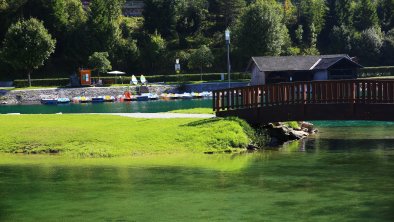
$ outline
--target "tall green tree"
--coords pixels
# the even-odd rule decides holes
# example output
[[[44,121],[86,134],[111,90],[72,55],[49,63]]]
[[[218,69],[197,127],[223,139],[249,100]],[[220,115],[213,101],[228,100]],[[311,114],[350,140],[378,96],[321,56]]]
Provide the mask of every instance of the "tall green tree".
[[[16,69],[26,71],[28,76],[29,86],[31,86],[31,72],[44,64],[44,63],[54,51],[56,42],[51,36],[45,28],[42,22],[36,19],[32,18],[28,20],[23,20],[11,25],[4,39],[2,53],[4,59]]]
[[[164,38],[162,38],[162,36],[156,32],[155,34],[149,35],[144,38],[144,42],[142,42],[140,47],[141,49],[141,64],[144,64],[145,70],[149,71],[150,72],[158,72],[162,64],[167,52],[166,49],[166,42]]]
[[[382,47],[382,65],[393,65],[394,59],[394,29],[392,29],[386,33],[384,39]]]
[[[302,25],[304,28],[304,36],[308,37],[304,39],[304,43],[308,44],[309,43],[311,42],[312,30],[311,31],[312,24],[315,29],[314,31],[316,35],[319,35],[323,28],[325,24],[325,16],[327,12],[328,8],[325,0],[300,0],[298,9],[299,11],[299,19],[298,23]]]
[[[105,73],[109,70],[112,69],[111,62],[108,60],[109,56],[108,52],[94,52],[89,58],[89,66],[95,71],[97,71],[99,77],[100,75],[100,73]]]
[[[219,5],[219,9],[220,15],[223,19],[223,24],[226,28],[231,26],[241,14],[243,10],[246,6],[246,4],[245,0],[222,0],[218,1]]]
[[[148,34],[153,34],[157,31],[163,38],[168,39],[175,35],[176,21],[176,16],[177,0],[144,0],[144,9],[143,13],[144,21],[144,29]]]
[[[378,63],[380,59],[381,51],[383,44],[383,36],[379,28],[371,28],[364,30],[361,34],[354,39],[353,44],[354,51],[356,55],[360,58],[361,64],[368,65],[370,66]]]
[[[201,47],[193,51],[190,55],[188,64],[189,68],[194,69],[199,69],[201,74],[203,72],[203,68],[207,68],[212,66],[213,60],[214,59],[213,55],[211,51],[206,45],[202,45]]]
[[[353,19],[354,13],[353,4],[353,0],[335,0],[335,11],[334,13],[337,21],[335,25],[341,26],[342,25],[349,27],[352,27],[353,25]]]
[[[248,6],[244,12],[240,17],[236,32],[236,44],[239,48],[239,50],[244,59],[248,59],[252,56],[258,56],[279,55],[285,42],[287,31],[287,29],[283,22],[283,17],[282,6],[274,1],[257,0],[256,2]]]
[[[113,0],[109,1],[105,0],[92,0],[89,5],[89,15],[87,24],[89,37],[89,43],[91,52],[98,51],[106,51],[110,52],[114,48],[115,44],[120,36],[119,21],[120,17],[122,14],[122,8],[125,0]]]
[[[380,20],[380,24],[383,31],[387,31],[393,28],[394,28],[394,1],[392,0],[379,0],[378,3],[378,15]]]
[[[377,27],[379,23],[379,19],[377,13],[377,7],[375,3],[370,0],[360,0],[357,4],[355,11],[354,20],[354,25],[357,30],[361,31],[372,28]]]

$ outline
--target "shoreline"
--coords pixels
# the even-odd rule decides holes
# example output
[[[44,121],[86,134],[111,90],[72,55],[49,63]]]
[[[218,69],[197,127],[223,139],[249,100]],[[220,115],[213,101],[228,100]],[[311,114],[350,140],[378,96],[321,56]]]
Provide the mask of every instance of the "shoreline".
[[[122,95],[125,91],[129,90],[134,93],[138,92],[139,86],[118,86],[114,87],[91,87],[69,88],[50,88],[34,89],[12,90],[0,90],[0,103],[6,103],[6,105],[23,105],[36,104],[40,103],[41,99],[45,97],[60,97],[71,98],[80,96],[93,97],[103,96],[107,95],[114,96]],[[178,89],[178,85],[152,85],[147,87],[149,92],[158,94],[165,93],[175,93]]]

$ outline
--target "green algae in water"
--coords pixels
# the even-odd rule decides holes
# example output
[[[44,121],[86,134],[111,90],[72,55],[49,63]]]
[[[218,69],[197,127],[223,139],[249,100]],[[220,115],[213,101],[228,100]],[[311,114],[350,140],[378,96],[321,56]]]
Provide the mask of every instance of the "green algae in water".
[[[394,126],[376,126],[372,129],[381,134],[380,140],[377,133],[370,137],[363,138],[371,128],[367,127],[347,127],[320,127],[321,135],[284,147],[279,151],[272,151],[250,154],[212,155],[186,155],[156,156],[115,159],[59,159],[42,156],[2,156],[0,166],[0,221],[394,221],[394,141],[386,137],[393,132]],[[346,136],[338,137],[346,131]]]

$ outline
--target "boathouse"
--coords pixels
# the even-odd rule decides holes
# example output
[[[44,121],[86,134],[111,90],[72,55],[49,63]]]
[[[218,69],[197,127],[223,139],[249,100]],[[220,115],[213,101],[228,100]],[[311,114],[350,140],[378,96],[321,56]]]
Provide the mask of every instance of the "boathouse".
[[[259,57],[252,57],[247,69],[248,72],[251,72],[251,85],[260,85],[284,82],[291,82],[324,80],[347,79],[357,79],[357,69],[362,68],[362,66],[356,62],[350,57],[344,54],[340,54],[338,55],[301,56],[277,56],[273,57],[269,56]]]

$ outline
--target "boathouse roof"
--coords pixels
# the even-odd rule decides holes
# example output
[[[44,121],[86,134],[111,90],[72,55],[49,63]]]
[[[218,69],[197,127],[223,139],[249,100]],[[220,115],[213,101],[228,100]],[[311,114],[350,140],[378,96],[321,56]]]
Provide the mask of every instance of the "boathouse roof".
[[[260,71],[270,72],[281,71],[294,71],[317,70],[324,70],[328,69],[332,66],[342,61],[347,63],[355,68],[360,68],[364,67],[352,60],[352,58],[345,54],[339,54],[335,55],[330,55],[308,56],[274,56],[252,57],[247,69],[249,70],[254,63]]]

